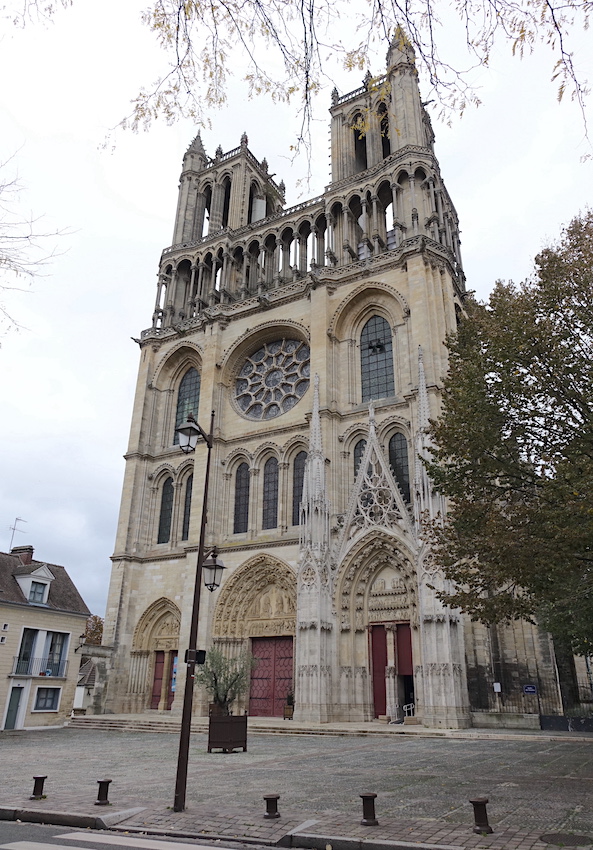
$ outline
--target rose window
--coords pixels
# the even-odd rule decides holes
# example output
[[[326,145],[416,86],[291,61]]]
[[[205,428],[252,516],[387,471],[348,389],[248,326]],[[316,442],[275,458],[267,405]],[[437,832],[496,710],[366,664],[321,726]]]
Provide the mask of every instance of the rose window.
[[[292,409],[308,389],[310,381],[310,350],[307,343],[293,339],[283,339],[267,343],[246,359],[236,380],[235,397],[240,410],[250,419],[272,419]]]

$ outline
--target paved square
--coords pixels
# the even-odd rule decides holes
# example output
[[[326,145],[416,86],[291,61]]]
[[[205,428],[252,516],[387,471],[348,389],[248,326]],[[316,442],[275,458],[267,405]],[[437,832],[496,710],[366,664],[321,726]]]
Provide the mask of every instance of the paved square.
[[[398,736],[354,737],[250,734],[248,753],[206,753],[206,735],[192,734],[188,780],[187,811],[182,817],[171,812],[178,740],[174,734],[65,729],[51,731],[4,733],[0,738],[0,755],[4,777],[9,777],[0,794],[0,805],[33,806],[62,811],[92,811],[98,779],[111,778],[110,801],[119,809],[144,805],[148,811],[129,822],[167,829],[178,819],[179,828],[186,829],[193,812],[220,834],[250,834],[273,839],[292,826],[314,817],[319,822],[312,832],[323,832],[323,823],[345,835],[360,836],[361,792],[377,792],[376,810],[380,822],[408,823],[424,821],[426,838],[415,837],[415,841],[444,841],[459,826],[469,838],[473,821],[469,798],[480,794],[489,797],[488,813],[496,834],[505,828],[532,833],[567,831],[593,835],[593,741],[499,740],[459,740]],[[281,822],[263,821],[264,793],[280,793]],[[29,804],[34,774],[47,774],[45,802]]]

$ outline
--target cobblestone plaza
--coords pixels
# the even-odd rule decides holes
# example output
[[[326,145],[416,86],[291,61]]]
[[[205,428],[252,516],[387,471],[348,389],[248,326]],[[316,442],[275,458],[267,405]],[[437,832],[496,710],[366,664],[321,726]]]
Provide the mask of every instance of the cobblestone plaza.
[[[177,748],[177,735],[69,729],[51,731],[4,733],[0,743],[3,774],[11,780],[2,793],[1,806],[24,806],[31,792],[33,775],[47,773],[46,800],[34,805],[57,811],[92,811],[99,778],[111,777],[110,799],[115,809],[145,806],[145,811],[129,820],[130,825],[172,829],[177,817],[177,829],[189,829],[222,835],[247,834],[276,839],[280,833],[309,819],[317,819],[316,831],[323,831],[324,824],[343,835],[360,832],[360,792],[377,792],[377,816],[381,824],[393,818],[401,825],[412,822],[431,834],[414,840],[436,840],[439,835],[451,846],[451,829],[471,840],[473,821],[469,798],[485,794],[495,839],[504,830],[523,830],[534,834],[554,830],[593,835],[593,749],[590,740],[551,739],[536,734],[530,739],[451,739],[382,735],[372,737],[250,734],[248,753],[206,754],[206,735],[197,732],[191,739],[187,812],[175,816],[168,807],[172,804]],[[271,823],[263,820],[263,794],[280,793],[281,820]]]

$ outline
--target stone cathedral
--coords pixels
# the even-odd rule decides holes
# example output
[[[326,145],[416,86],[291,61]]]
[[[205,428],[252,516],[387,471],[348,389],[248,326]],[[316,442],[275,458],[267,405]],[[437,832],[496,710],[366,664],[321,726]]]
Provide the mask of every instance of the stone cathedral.
[[[206,543],[217,546],[226,567],[220,589],[202,594],[199,622],[199,648],[219,645],[228,656],[248,648],[257,659],[249,692],[238,708],[256,716],[281,716],[287,696],[294,693],[295,719],[315,722],[413,719],[431,728],[482,725],[534,725],[544,699],[548,715],[562,712],[555,657],[549,636],[527,623],[488,628],[442,606],[434,593],[444,582],[422,539],[421,521],[446,510],[423,468],[429,418],[438,416],[442,378],[447,368],[446,335],[455,329],[465,293],[457,215],[436,161],[432,125],[420,97],[412,49],[400,40],[388,50],[386,72],[347,94],[331,94],[331,182],[320,196],[285,210],[285,187],[251,151],[244,133],[237,148],[208,157],[198,134],[184,155],[172,246],[162,252],[152,326],[141,333],[139,372],[104,634],[113,653],[104,711],[117,713],[180,712],[201,515],[206,447],[186,456],[179,450],[175,429],[192,412],[206,431],[213,410],[215,423]],[[196,691],[195,714],[207,714],[207,695]]]

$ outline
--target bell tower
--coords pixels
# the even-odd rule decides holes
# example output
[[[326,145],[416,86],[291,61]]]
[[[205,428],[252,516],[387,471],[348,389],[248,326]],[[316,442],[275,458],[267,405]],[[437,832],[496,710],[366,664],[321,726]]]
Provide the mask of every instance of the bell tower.
[[[278,187],[269,174],[266,160],[259,161],[249,152],[247,133],[242,133],[240,146],[224,154],[219,144],[213,160],[207,157],[199,132],[184,156],[180,181],[178,205],[173,240],[175,244],[198,240],[224,229],[233,230],[260,220],[281,210],[284,203],[284,189],[282,184]]]

